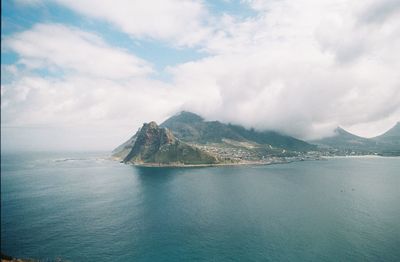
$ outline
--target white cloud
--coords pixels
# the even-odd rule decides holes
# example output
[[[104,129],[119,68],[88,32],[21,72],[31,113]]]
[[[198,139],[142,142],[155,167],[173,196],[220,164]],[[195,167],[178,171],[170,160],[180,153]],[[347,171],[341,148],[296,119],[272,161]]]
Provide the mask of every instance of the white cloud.
[[[114,1],[102,0],[82,0],[78,1],[62,0],[57,0],[58,3],[84,15],[92,18],[103,19],[114,25],[122,31],[134,38],[148,38],[167,41],[176,45],[187,45],[191,46],[200,42],[208,35],[210,30],[206,24],[206,19],[209,14],[202,1],[196,0],[151,0],[141,1],[119,0]]]
[[[170,86],[159,81],[142,79],[134,79],[122,82],[117,82],[105,79],[76,76],[61,79],[51,78],[44,78],[26,75],[21,77],[15,82],[2,86],[2,105],[3,121],[10,126],[35,126],[39,125],[62,126],[110,125],[117,124],[130,126],[137,121],[145,121],[149,118],[160,118],[171,112],[170,108],[173,103],[178,101],[173,101],[174,97],[179,97],[169,93]]]
[[[171,86],[158,81],[137,78],[124,81],[117,81],[98,78],[89,78],[76,75],[61,79],[24,75],[12,83],[2,86],[2,127],[5,131],[6,137],[12,137],[19,134],[24,137],[11,141],[18,147],[28,146],[32,144],[38,145],[40,149],[46,148],[47,144],[44,134],[55,132],[57,138],[62,133],[66,140],[74,142],[64,145],[68,148],[75,148],[88,150],[95,149],[111,149],[124,139],[130,137],[142,123],[153,119],[159,122],[169,115],[173,114],[179,107],[182,99],[179,94],[170,92]],[[26,130],[32,130],[38,137],[29,137]],[[56,145],[63,144],[59,141],[55,141]],[[92,144],[88,145],[88,136]],[[7,139],[3,145],[8,146]],[[30,140],[41,140],[42,145],[37,141]],[[79,131],[84,132],[76,136]],[[10,135],[10,129],[14,134]],[[47,138],[53,141],[53,138]]]
[[[99,138],[90,140],[98,142],[93,144],[94,148],[112,147],[112,143],[117,144],[122,137],[128,137],[136,128],[141,123],[154,118],[159,120],[172,113],[175,96],[168,95],[169,85],[149,78],[152,69],[149,63],[124,50],[109,46],[97,35],[73,28],[55,24],[39,24],[29,30],[9,36],[4,39],[5,48],[15,52],[19,57],[16,65],[2,65],[2,80],[9,79],[6,83],[2,83],[1,91],[2,99],[1,110],[2,118],[2,128],[7,137],[12,137],[19,134],[22,139],[6,139],[3,145],[14,144],[24,145],[33,143],[25,130],[33,130],[37,137],[32,139],[43,140],[44,135],[59,130],[65,136],[76,134],[78,130],[96,134],[101,130]],[[84,145],[89,133],[77,136],[75,146]],[[56,75],[44,73],[37,74],[37,69],[53,72]],[[106,135],[105,130],[117,137],[112,139],[113,135]],[[47,146],[43,141],[42,148]],[[107,136],[107,140],[101,139]]]
[[[356,127],[363,123],[373,124],[385,118],[385,123],[379,125],[388,128],[393,124],[393,119],[400,119],[399,111],[400,103],[400,80],[398,76],[400,65],[400,18],[393,12],[388,13],[389,17],[379,20],[379,24],[363,22],[362,14],[371,9],[353,1],[322,1],[306,0],[302,1],[253,1],[254,8],[260,11],[257,17],[240,20],[227,16],[222,18],[223,26],[216,36],[210,39],[204,48],[216,55],[199,61],[191,62],[170,69],[176,77],[178,85],[191,87],[187,92],[196,93],[187,104],[188,109],[204,112],[209,119],[221,119],[262,129],[277,129],[289,134],[304,138],[313,138],[330,134],[337,125],[353,127],[358,134],[369,135]],[[376,5],[380,1],[368,1],[370,6]]]
[[[35,69],[42,68],[50,71],[61,68],[65,74],[71,72],[93,77],[101,77],[115,79],[128,78],[147,75],[152,72],[151,64],[125,51],[108,45],[100,38],[94,34],[82,31],[78,29],[57,24],[37,24],[30,30],[15,34],[4,40],[4,47],[18,54],[20,58],[18,63],[24,65],[30,69]]]
[[[202,2],[186,1],[183,9],[174,1],[155,3],[132,1],[120,2],[58,1],[64,5],[84,15],[108,21],[133,37],[149,37],[182,46],[195,44],[207,53],[209,57],[167,68],[173,79],[168,83],[150,79],[151,66],[131,53],[108,45],[96,35],[62,25],[39,25],[30,30],[6,38],[4,44],[20,56],[19,63],[32,68],[56,68],[66,74],[61,78],[39,77],[29,70],[19,71],[12,67],[3,69],[19,76],[14,82],[2,85],[2,124],[9,126],[48,126],[78,129],[88,133],[102,131],[97,141],[109,148],[126,138],[143,122],[153,120],[159,121],[181,109],[192,110],[208,118],[241,124],[260,129],[274,129],[302,138],[314,138],[331,134],[336,125],[341,125],[358,134],[369,136],[377,135],[400,120],[400,80],[398,72],[400,67],[400,24],[398,3],[391,0],[339,1],[304,0],[300,1],[247,1],[258,13],[255,17],[239,18],[226,14],[207,19],[207,11]]]

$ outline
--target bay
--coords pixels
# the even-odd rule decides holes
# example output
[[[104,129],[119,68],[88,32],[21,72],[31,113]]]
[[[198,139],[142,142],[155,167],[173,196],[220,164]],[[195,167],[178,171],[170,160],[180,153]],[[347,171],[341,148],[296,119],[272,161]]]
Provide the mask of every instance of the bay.
[[[400,261],[400,158],[369,157],[349,158],[335,158],[318,161],[307,161],[265,166],[214,167],[200,168],[155,168],[135,167],[107,160],[107,153],[25,153],[1,154],[1,252],[17,257],[51,260],[58,258],[69,261],[308,261]]]

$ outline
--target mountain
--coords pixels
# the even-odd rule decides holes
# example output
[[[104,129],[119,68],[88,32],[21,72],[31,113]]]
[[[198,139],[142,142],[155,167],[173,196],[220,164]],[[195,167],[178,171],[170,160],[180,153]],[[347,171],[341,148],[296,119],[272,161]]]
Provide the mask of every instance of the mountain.
[[[400,127],[399,123],[383,135],[370,139],[354,135],[339,127],[335,131],[333,136],[317,140],[311,141],[313,144],[273,131],[257,131],[253,129],[247,129],[239,125],[225,124],[218,121],[206,121],[200,116],[190,112],[183,111],[165,120],[159,127],[155,122],[146,123],[127,141],[115,149],[112,153],[114,158],[126,163],[150,165],[187,165],[243,163],[248,164],[256,163],[260,164],[318,158],[322,155],[375,154],[386,155],[400,155]]]
[[[121,160],[125,163],[158,165],[178,165],[182,164],[186,165],[203,164],[215,164],[219,162],[216,157],[198,148],[181,141],[174,136],[171,131],[165,128],[161,128],[154,122],[153,122],[143,124],[143,125],[132,138],[127,141],[113,151],[113,157]]]
[[[364,152],[364,153],[376,151],[378,143],[369,139],[358,136],[351,133],[347,131],[340,127],[337,127],[334,131],[334,136],[328,137],[322,139],[310,141],[311,143],[316,144],[320,146],[325,146],[327,147],[345,151],[349,151]]]
[[[397,122],[395,126],[394,126],[389,130],[383,134],[379,136],[373,138],[373,140],[380,141],[380,142],[393,143],[399,145],[400,145],[400,122]]]
[[[160,126],[170,129],[178,138],[184,141],[191,142],[203,143],[212,142],[221,142],[223,138],[231,139],[236,140],[243,140],[243,138],[231,130],[228,126],[221,123],[217,121],[210,121],[206,122],[203,118],[195,114],[190,112],[183,111],[178,114],[173,116],[165,121]]]
[[[385,133],[379,136],[372,138],[366,138],[354,135],[343,129],[339,127],[335,130],[334,136],[325,138],[319,140],[309,141],[312,143],[316,144],[322,148],[327,147],[335,150],[342,151],[343,154],[355,153],[364,154],[375,154],[391,156],[400,156],[400,123],[397,123],[396,125]]]
[[[394,126],[389,130],[383,134],[379,136],[375,137],[371,139],[380,145],[381,151],[380,149],[382,155],[400,155],[400,122],[397,122],[395,126]]]
[[[168,119],[160,125],[160,126],[170,129],[176,137],[183,141],[203,144],[212,143],[220,143],[227,139],[240,142],[247,142],[265,145],[272,147],[295,151],[307,151],[315,149],[315,146],[301,140],[272,131],[266,131],[260,132],[253,129],[246,129],[243,127],[237,125],[225,124],[218,121],[205,121],[202,117],[190,112],[183,111],[178,114]]]
[[[247,129],[237,125],[225,124],[218,121],[206,121],[201,117],[193,113],[183,111],[169,118],[159,126],[154,121],[143,125],[130,139],[113,150],[112,154],[114,158],[126,163],[154,165],[187,165],[210,164],[255,163],[286,162],[290,158],[297,157],[302,158],[306,152],[316,149],[316,146],[295,138],[272,131],[259,132],[252,129]]]

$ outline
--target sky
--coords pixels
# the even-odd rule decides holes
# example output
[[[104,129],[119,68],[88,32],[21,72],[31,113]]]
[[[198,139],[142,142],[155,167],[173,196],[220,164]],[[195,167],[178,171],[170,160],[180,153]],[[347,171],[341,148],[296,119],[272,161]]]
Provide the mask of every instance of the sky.
[[[143,123],[153,120],[160,122],[182,110],[198,113],[206,119],[238,124],[260,130],[274,130],[306,140],[331,136],[335,127],[340,126],[360,136],[371,137],[381,134],[400,120],[400,1],[396,0],[203,0],[151,0],[141,1],[119,0],[1,0],[1,150],[111,150],[134,134]]]

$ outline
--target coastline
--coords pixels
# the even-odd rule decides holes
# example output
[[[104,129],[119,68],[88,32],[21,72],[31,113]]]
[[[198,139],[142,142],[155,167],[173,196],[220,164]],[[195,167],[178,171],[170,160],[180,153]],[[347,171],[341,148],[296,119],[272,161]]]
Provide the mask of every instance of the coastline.
[[[247,161],[228,163],[205,164],[189,164],[173,163],[169,164],[153,163],[124,163],[124,165],[125,164],[138,167],[147,167],[156,168],[160,167],[165,168],[165,167],[178,168],[183,168],[206,167],[225,167],[248,166],[258,166],[265,165],[282,164],[286,164],[294,162],[307,161],[323,160],[323,158],[319,157],[321,158],[317,158],[311,159],[312,158],[302,159],[284,159],[277,161]],[[112,160],[118,161],[122,164],[123,162],[119,160],[115,159]]]
[[[369,154],[367,155],[346,155],[328,156],[324,156],[324,158],[387,158],[400,157],[398,156],[391,156],[379,155],[373,154]]]
[[[133,166],[140,167],[159,168],[157,167],[164,168],[168,167],[175,168],[193,168],[200,167],[198,168],[205,167],[225,167],[248,166],[260,166],[265,165],[284,164],[288,164],[293,162],[310,161],[316,161],[333,159],[346,158],[392,158],[397,156],[384,156],[372,154],[370,155],[349,155],[339,156],[341,155],[335,156],[322,156],[311,158],[310,157],[306,158],[302,158],[296,157],[288,159],[283,159],[272,161],[247,161],[227,163],[205,164],[191,164],[173,163],[169,164],[153,163],[125,163],[118,159],[110,157],[111,160]]]

